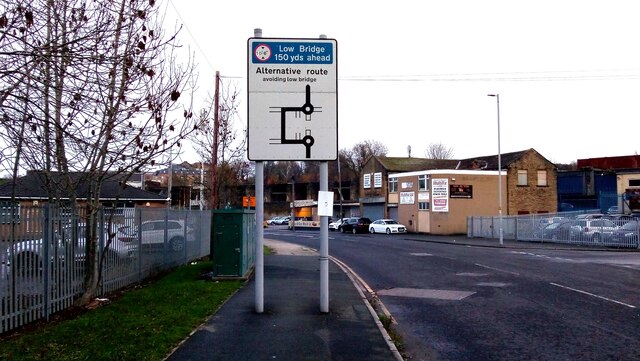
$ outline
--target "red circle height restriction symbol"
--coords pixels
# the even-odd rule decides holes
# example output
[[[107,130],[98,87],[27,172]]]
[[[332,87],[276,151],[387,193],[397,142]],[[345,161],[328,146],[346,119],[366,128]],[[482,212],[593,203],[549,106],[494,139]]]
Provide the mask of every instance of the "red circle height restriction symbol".
[[[254,50],[254,54],[258,61],[267,61],[271,58],[272,52],[270,48],[267,44],[258,44]]]

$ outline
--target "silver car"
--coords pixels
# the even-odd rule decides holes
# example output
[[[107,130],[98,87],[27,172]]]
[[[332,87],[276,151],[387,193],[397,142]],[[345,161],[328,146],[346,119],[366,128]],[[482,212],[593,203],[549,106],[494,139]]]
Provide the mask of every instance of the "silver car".
[[[16,242],[6,250],[2,256],[2,268],[0,272],[5,277],[12,269],[22,275],[38,275],[43,269],[43,261],[45,257],[45,251],[47,251],[51,262],[63,263],[72,258],[77,263],[82,263],[86,256],[86,227],[83,223],[77,226],[77,236],[74,237],[71,226],[64,227],[60,232],[56,232],[51,238],[52,243],[45,248],[45,243],[44,239],[25,240]],[[107,251],[107,263],[132,260],[136,257],[138,250],[132,234],[128,232],[126,228],[113,224],[111,233],[104,227],[101,242],[106,249],[106,244],[110,241]]]

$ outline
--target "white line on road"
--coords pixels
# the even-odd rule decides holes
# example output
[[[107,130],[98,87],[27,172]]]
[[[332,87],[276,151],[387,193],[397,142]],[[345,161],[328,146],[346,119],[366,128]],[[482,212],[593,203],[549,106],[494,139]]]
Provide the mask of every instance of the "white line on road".
[[[562,288],[580,293],[598,298],[611,302],[632,308],[636,308],[636,306],[625,303],[598,295],[581,290],[562,285],[551,282],[550,284],[554,286]]]
[[[492,270],[496,271],[501,272],[512,274],[514,275],[519,276],[519,273],[515,272],[508,271],[496,268],[495,268],[488,266],[476,263],[475,265],[481,267]]]

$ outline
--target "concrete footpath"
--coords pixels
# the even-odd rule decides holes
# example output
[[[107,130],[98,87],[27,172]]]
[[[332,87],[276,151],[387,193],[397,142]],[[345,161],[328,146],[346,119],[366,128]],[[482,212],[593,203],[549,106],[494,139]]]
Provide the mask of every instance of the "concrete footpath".
[[[350,360],[402,360],[376,315],[357,284],[334,262],[329,262],[329,314],[320,313],[320,278],[318,254],[312,250],[278,241],[265,240],[265,244],[275,250],[275,254],[264,256],[264,314],[255,313],[255,283],[252,279],[223,305],[207,322],[200,327],[165,360],[173,361],[200,360]]]

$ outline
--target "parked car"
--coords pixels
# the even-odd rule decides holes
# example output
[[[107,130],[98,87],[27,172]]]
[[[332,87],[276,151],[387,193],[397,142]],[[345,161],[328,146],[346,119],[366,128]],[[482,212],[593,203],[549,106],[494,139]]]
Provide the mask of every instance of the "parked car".
[[[3,266],[5,274],[13,267],[19,274],[32,276],[42,271],[45,254],[45,242],[42,238],[33,240],[25,240],[14,243],[12,247],[7,248],[3,257]],[[78,224],[77,233],[75,237],[70,226],[64,227],[60,232],[56,232],[52,237],[53,244],[48,250],[51,262],[66,262],[71,258],[78,263],[83,263],[85,259],[86,245],[86,224]],[[134,259],[137,254],[136,244],[130,241],[134,238],[128,227],[113,224],[110,233],[105,226],[102,241],[112,240],[108,248],[107,258],[112,265],[117,261],[129,261]]]
[[[570,240],[570,230],[573,225],[573,221],[569,221],[565,220],[559,222],[549,223],[535,230],[534,235],[536,239],[545,240]]]
[[[619,207],[617,206],[612,206],[607,209],[607,214],[619,214],[621,213]]]
[[[369,225],[369,233],[384,233],[388,234],[397,233],[405,233],[407,228],[403,225],[392,219],[380,219],[373,222]]]
[[[580,214],[575,217],[577,219],[595,219],[604,217],[606,215],[599,213],[589,213],[585,214]]]
[[[359,233],[369,233],[369,225],[372,223],[370,219],[365,217],[352,217],[345,220],[340,226],[340,231],[343,233],[350,232],[354,234]]]
[[[575,220],[570,229],[571,240],[588,241],[599,244],[603,242],[611,240],[613,234],[618,227],[613,221],[601,218],[584,218]]]
[[[329,221],[328,228],[331,231],[337,230],[335,231],[340,231],[341,227],[340,229],[341,224],[348,218],[341,218],[334,221],[330,222]]]
[[[185,240],[191,241],[195,240],[193,228],[187,226],[186,228],[183,220],[157,220],[145,221],[140,226],[142,242],[141,242],[143,246],[163,246],[165,242],[165,229],[169,246],[172,251],[182,251],[185,246]]]
[[[613,244],[635,248],[639,247],[640,233],[640,222],[637,220],[633,220],[626,223],[614,231],[611,239]]]
[[[270,225],[279,224],[278,222],[283,218],[286,216],[276,216],[266,221],[266,224]]]
[[[559,223],[565,221],[566,221],[567,218],[566,217],[558,216],[554,216],[550,217],[544,217],[539,219],[539,224],[541,227],[545,227],[549,224],[554,223]]]
[[[279,219],[273,222],[275,223],[272,224],[281,225],[288,225],[291,219],[292,219],[291,216],[284,216]]]

